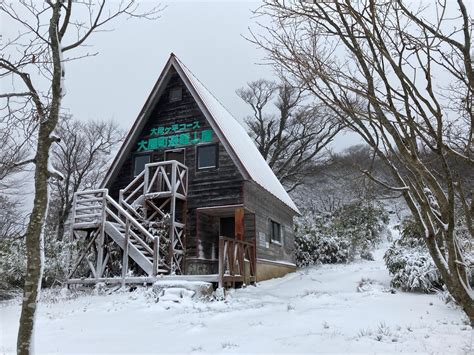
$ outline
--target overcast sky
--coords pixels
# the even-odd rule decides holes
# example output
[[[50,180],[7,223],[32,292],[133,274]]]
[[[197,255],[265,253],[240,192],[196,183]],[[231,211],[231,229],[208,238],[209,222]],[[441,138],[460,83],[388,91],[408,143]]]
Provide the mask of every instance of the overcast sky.
[[[248,113],[246,107],[236,95],[235,90],[250,81],[261,77],[272,78],[272,68],[262,65],[264,53],[242,37],[254,23],[251,11],[259,6],[259,2],[252,1],[228,2],[173,1],[165,2],[167,6],[159,20],[155,21],[121,19],[115,22],[113,32],[97,33],[89,43],[100,52],[98,56],[81,60],[67,65],[67,94],[63,102],[64,107],[73,115],[82,119],[97,118],[114,118],[125,128],[130,127],[145,101],[171,52],[175,53],[239,120]]]
[[[236,89],[243,86],[249,81],[261,78],[275,78],[272,68],[264,63],[264,52],[246,40],[243,36],[249,35],[249,27],[258,32],[257,20],[252,12],[262,3],[258,1],[163,1],[166,6],[160,19],[155,21],[120,19],[113,24],[115,31],[95,34],[89,43],[100,52],[98,56],[71,63],[67,67],[67,94],[63,102],[64,108],[79,119],[107,119],[112,118],[118,121],[123,128],[128,129],[136,118],[171,52],[175,53],[204,84],[229,110],[240,121],[251,112],[235,93]],[[338,140],[339,144],[347,146],[347,137]]]
[[[115,119],[126,131],[131,127],[158,77],[171,52],[175,53],[186,65],[241,123],[250,110],[235,93],[236,89],[243,86],[249,81],[264,78],[273,79],[274,75],[272,68],[264,63],[265,53],[243,37],[250,34],[249,27],[258,32],[257,20],[252,12],[261,5],[261,1],[217,1],[181,1],[161,1],[166,7],[159,20],[153,21],[119,18],[106,28],[114,31],[95,33],[88,39],[86,51],[100,53],[96,56],[66,63],[66,84],[67,93],[63,101],[63,110],[82,120],[95,119]],[[2,31],[7,36],[16,33],[15,24],[3,18],[0,24]],[[347,137],[340,137],[338,145],[348,146]],[[145,5],[157,4],[157,2],[148,1]]]
[[[261,1],[227,1],[223,0],[205,1],[161,1],[166,7],[159,20],[153,21],[120,18],[108,27],[114,31],[93,34],[88,41],[87,51],[93,52],[98,51],[99,55],[66,63],[66,84],[67,93],[63,100],[63,110],[82,120],[95,119],[115,119],[126,131],[130,128],[137,116],[157,79],[171,52],[175,53],[182,61],[226,107],[240,122],[251,112],[235,93],[236,89],[243,86],[249,81],[261,78],[275,79],[272,68],[264,63],[264,52],[242,37],[249,34],[249,27],[258,32],[257,20],[252,12],[260,5]],[[2,17],[0,21],[1,32],[6,38],[18,32],[14,22]],[[346,136],[338,138],[336,145],[339,149],[357,141]],[[24,188],[24,193],[28,193],[28,189]]]

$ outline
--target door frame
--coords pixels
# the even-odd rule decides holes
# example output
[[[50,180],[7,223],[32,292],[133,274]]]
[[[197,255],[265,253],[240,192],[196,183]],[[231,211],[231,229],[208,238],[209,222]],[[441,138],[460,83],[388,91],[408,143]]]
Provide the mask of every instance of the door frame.
[[[167,161],[167,156],[166,158],[167,153],[180,152],[182,151],[183,153],[183,160],[182,164],[185,165],[186,165],[186,149],[184,148],[176,148],[174,149],[165,150],[164,153],[164,161]]]

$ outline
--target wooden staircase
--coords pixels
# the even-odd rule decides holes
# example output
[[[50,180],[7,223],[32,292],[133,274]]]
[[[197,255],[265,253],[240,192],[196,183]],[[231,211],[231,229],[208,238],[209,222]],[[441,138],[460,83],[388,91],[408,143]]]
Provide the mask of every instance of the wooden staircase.
[[[120,197],[118,202],[111,198],[107,189],[83,191],[75,193],[72,220],[73,238],[80,238],[84,236],[89,241],[80,254],[68,277],[72,283],[79,283],[73,277],[81,264],[86,260],[90,270],[90,278],[98,281],[109,271],[107,266],[112,254],[108,248],[106,241],[111,241],[122,249],[122,278],[125,283],[129,272],[129,257],[148,276],[154,277],[160,274],[178,275],[182,273],[185,253],[185,242],[184,237],[185,221],[177,221],[177,207],[181,208],[181,219],[185,216],[187,189],[187,167],[176,161],[146,164],[144,171],[133,180],[127,187],[120,191]],[[163,230],[165,218],[167,223],[165,232],[155,236],[151,227],[161,224]],[[95,255],[95,260],[91,260],[91,254]],[[115,277],[120,275],[107,275],[107,277]]]

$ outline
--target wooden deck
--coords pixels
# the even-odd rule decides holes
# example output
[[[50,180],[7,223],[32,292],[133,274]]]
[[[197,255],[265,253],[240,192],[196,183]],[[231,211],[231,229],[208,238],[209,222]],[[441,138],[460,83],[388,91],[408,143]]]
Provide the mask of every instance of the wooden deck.
[[[232,238],[219,237],[219,273],[206,275],[159,275],[155,276],[121,277],[105,278],[101,277],[91,278],[71,278],[66,282],[71,285],[76,284],[90,285],[100,283],[111,284],[152,284],[157,281],[199,281],[213,283],[220,287],[236,287],[237,285],[252,284],[256,282],[256,265],[255,246],[254,242],[244,241]]]

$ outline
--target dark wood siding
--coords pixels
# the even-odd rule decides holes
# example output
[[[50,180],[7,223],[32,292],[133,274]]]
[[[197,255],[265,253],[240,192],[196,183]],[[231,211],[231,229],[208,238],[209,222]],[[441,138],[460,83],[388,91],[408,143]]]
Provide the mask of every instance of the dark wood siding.
[[[257,249],[257,259],[265,259],[277,261],[295,262],[294,255],[294,241],[293,218],[296,213],[274,196],[258,185],[253,182],[246,181],[244,184],[244,201],[245,207],[255,212],[255,229]],[[282,226],[282,243],[280,245],[271,241],[270,234],[270,221],[273,220]],[[260,233],[265,233],[265,240],[261,241]]]
[[[242,186],[243,180],[242,176],[214,132],[212,143],[218,143],[219,149],[218,167],[214,169],[197,170],[196,163],[197,145],[185,146],[185,164],[188,168],[189,189],[187,203],[188,212],[186,221],[187,249],[187,255],[191,257],[198,257],[199,253],[196,237],[196,217],[195,208],[238,204],[242,203]],[[119,190],[128,185],[133,179],[133,158],[137,151],[138,144],[141,140],[149,138],[151,129],[160,126],[169,126],[176,123],[191,123],[197,121],[201,124],[197,132],[211,128],[204,115],[177,73],[173,72],[170,77],[166,87],[150,115],[142,131],[132,146],[132,153],[126,158],[114,180],[110,181],[108,187],[112,197],[118,199]],[[182,100],[170,102],[169,97],[170,88],[182,87]],[[164,161],[165,148],[151,152],[153,162]]]
[[[279,261],[294,262],[293,249],[294,251],[293,218],[295,212],[271,194],[253,182],[245,181],[214,131],[211,143],[218,144],[218,167],[199,171],[196,163],[197,145],[184,145],[184,163],[188,168],[188,192],[186,208],[186,229],[187,271],[193,273],[217,273],[217,256],[219,225],[219,216],[197,212],[197,208],[236,205],[244,205],[246,212],[244,218],[244,235],[246,240],[257,240],[257,258]],[[212,128],[196,102],[177,73],[172,69],[168,75],[167,83],[154,107],[150,110],[143,128],[131,146],[131,150],[108,184],[111,196],[118,199],[119,191],[133,180],[133,167],[134,157],[137,153],[139,142],[150,138],[152,128],[177,124],[199,122],[199,128],[193,131],[198,133]],[[282,246],[270,242],[270,219],[280,223],[284,229]],[[166,148],[150,151],[152,163],[165,160]],[[182,100],[169,102],[170,90],[178,87],[182,87]],[[268,246],[259,242],[259,233],[265,233]],[[234,212],[226,210],[231,217]]]

